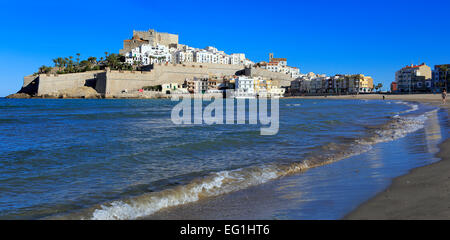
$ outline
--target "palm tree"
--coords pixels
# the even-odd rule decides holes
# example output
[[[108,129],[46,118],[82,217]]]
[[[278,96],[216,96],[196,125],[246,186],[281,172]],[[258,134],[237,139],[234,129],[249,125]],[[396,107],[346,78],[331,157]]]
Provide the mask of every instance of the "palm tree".
[[[51,71],[51,67],[48,67],[44,65],[43,65],[39,68],[39,72],[40,74],[45,73],[49,73]]]
[[[60,62],[61,61],[60,65],[61,63],[60,67],[64,67],[65,68],[67,64],[67,58],[61,58]]]
[[[80,53],[76,53],[77,57],[76,60],[77,58],[77,64],[79,64],[80,57]]]
[[[120,61],[119,56],[120,55],[115,54],[111,54],[106,58],[107,64],[111,69],[115,69],[119,64]]]
[[[97,61],[96,57],[89,57],[88,60],[89,62],[93,63],[93,64],[97,62]]]
[[[376,87],[375,88],[377,92],[379,88],[380,90],[380,92],[383,86],[383,84],[382,83],[378,83]]]
[[[55,65],[56,68],[58,64],[58,59],[54,59],[52,60]]]
[[[58,60],[58,64],[60,68],[63,67],[65,67],[66,62],[63,58],[60,57],[56,60]]]
[[[105,58],[109,57],[108,56],[108,52],[104,52],[105,54]]]

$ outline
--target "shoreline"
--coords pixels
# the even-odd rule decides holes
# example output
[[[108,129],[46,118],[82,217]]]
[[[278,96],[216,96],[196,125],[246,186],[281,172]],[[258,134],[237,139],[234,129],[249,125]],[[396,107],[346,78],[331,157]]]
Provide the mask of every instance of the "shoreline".
[[[441,94],[381,94],[373,93],[371,94],[350,95],[312,96],[291,96],[281,97],[278,99],[322,99],[345,100],[383,100],[382,96],[385,96],[385,100],[394,100],[415,101],[425,103],[435,103],[439,104],[441,101]],[[141,94],[131,94],[118,96],[114,96],[106,97],[98,95],[94,96],[87,96],[81,95],[77,96],[69,95],[64,96],[62,95],[50,95],[34,96],[26,94],[19,93],[15,93],[0,98],[7,99],[170,99],[171,95],[149,96],[145,96]]]
[[[342,219],[347,220],[432,220],[436,219],[443,220],[450,220],[450,137],[443,140],[439,147],[439,151],[435,156],[441,159],[435,163],[412,169],[407,174],[394,178],[389,187],[366,201],[344,216]],[[436,95],[429,94],[422,97],[419,95],[414,96],[408,95],[403,99],[400,95],[395,96],[395,100],[401,100],[417,102],[436,105],[450,113],[450,104],[442,105],[440,95]],[[386,98],[390,100],[394,100],[393,98]]]
[[[439,145],[440,151],[437,155],[440,159],[437,162],[420,167],[413,168],[405,174],[395,177],[381,192],[375,193],[366,200],[362,202],[354,209],[346,213],[343,217],[337,219],[438,219],[450,219],[450,204],[446,204],[450,201],[450,194],[444,198],[440,198],[442,192],[446,193],[450,193],[450,160],[446,161],[445,157],[450,151],[450,138],[442,139],[442,141]],[[185,216],[195,216],[194,219],[216,219],[214,216],[206,214],[206,216],[199,217],[198,212],[206,213],[202,209],[209,209],[210,211],[218,205],[225,204],[233,206],[233,202],[247,202],[251,196],[248,192],[253,193],[260,191],[264,191],[269,195],[268,187],[259,186],[233,195],[237,197],[238,201],[233,200],[230,196],[222,196],[213,199],[213,203],[202,203],[198,206],[191,204],[179,207],[177,210],[163,210],[155,214],[140,218],[145,220],[158,219],[190,219]],[[443,106],[439,106],[441,100],[439,94],[431,94],[427,95],[410,95],[406,97],[399,95],[387,100],[399,100],[424,104],[431,104],[449,110],[450,104]],[[337,96],[329,99],[349,99],[374,100],[374,95],[361,95],[359,96]],[[397,186],[396,181],[407,183],[408,191],[403,191],[404,186]],[[396,195],[396,199],[382,195],[385,192]],[[299,97],[305,99],[324,99],[324,97]],[[436,183],[448,187],[442,191],[436,191],[437,188],[443,188]],[[382,100],[382,95],[378,95],[378,100]],[[425,171],[421,169],[431,168],[431,170]],[[237,213],[226,213],[232,216]],[[376,215],[382,213],[388,213],[383,215]],[[441,166],[444,161],[445,167]],[[449,151],[443,152],[446,148]]]
[[[412,169],[407,173],[393,179],[388,187],[371,197],[367,200],[345,215],[342,219],[450,219],[450,138],[443,139],[439,147],[440,151],[435,156],[439,158],[438,162]],[[416,95],[385,95],[387,100],[398,100],[435,105],[450,112],[450,103],[441,105],[441,94],[418,94]],[[370,95],[362,95],[330,96],[326,97],[322,96],[288,97],[282,99],[325,99],[336,100],[340,99],[363,100],[382,100],[382,94],[372,94]]]
[[[439,145],[440,151],[436,156],[442,159],[437,162],[410,170],[407,174],[398,177],[394,179],[389,187],[362,204],[345,216],[342,220],[448,220],[450,216],[450,159],[448,155],[450,152],[450,139],[447,139]]]

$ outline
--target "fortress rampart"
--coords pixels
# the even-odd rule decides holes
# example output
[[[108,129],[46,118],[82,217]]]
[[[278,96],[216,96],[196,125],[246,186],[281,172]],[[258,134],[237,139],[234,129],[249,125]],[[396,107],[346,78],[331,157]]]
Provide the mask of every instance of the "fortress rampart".
[[[97,79],[97,74],[104,72],[105,71],[90,71],[88,72],[79,73],[63,74],[40,74],[38,80],[38,88],[37,95],[40,96],[47,94],[52,94],[62,90],[72,89],[84,86],[96,87],[95,86]]]
[[[118,96],[123,90],[132,91],[140,89],[146,86],[154,86],[166,83],[183,83],[187,78],[202,77],[207,77],[211,75],[221,76],[238,75],[259,76],[272,79],[276,85],[285,86],[290,84],[291,79],[288,75],[281,73],[274,73],[264,69],[256,68],[247,69],[242,65],[209,64],[189,63],[183,64],[155,64],[151,71],[127,71],[105,70],[66,74],[43,74],[35,76],[28,76],[24,77],[24,84],[21,91],[30,94],[40,96],[48,94],[53,94],[63,90],[72,89],[84,86],[88,86],[94,88],[99,93],[105,97],[111,97]]]
[[[290,82],[295,79],[293,79],[288,75],[284,73],[274,72],[272,72],[262,68],[246,68],[245,71],[245,75],[248,76],[253,77],[258,76],[273,80],[275,84],[279,86],[280,87],[286,86],[290,86]]]
[[[107,97],[111,97],[119,94],[124,90],[133,91],[141,88],[145,86],[151,86],[160,85],[166,83],[183,83],[187,78],[202,77],[207,77],[210,75],[236,75],[237,72],[242,70],[245,68],[240,65],[206,64],[200,64],[190,63],[188,64],[156,64],[151,71],[107,71],[103,74],[99,74],[96,88],[97,92],[104,94]]]

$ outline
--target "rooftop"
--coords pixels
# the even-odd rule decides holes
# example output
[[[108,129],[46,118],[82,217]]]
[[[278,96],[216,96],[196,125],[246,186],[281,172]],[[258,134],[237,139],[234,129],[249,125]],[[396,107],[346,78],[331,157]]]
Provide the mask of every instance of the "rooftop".
[[[419,65],[414,65],[412,64],[405,67],[402,69],[407,69],[418,68],[423,66],[427,66],[425,65],[427,64],[423,63]]]

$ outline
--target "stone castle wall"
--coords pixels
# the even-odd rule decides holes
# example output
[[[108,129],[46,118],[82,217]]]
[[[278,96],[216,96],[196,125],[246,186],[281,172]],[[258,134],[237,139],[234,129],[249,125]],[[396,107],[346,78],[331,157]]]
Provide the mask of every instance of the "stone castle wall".
[[[40,74],[38,79],[39,83],[37,94],[38,96],[42,96],[42,95],[55,93],[62,90],[72,89],[84,86],[91,86],[95,87],[96,82],[97,78],[97,74],[105,71],[90,71],[88,72],[79,73],[63,74]]]
[[[28,85],[39,77],[38,75],[28,75],[30,76],[25,76],[23,82],[23,86],[21,87],[27,87]]]
[[[144,44],[149,44],[156,47],[156,44],[160,44],[168,46],[178,46],[178,34],[163,33],[157,32],[151,29],[147,31],[139,31],[133,30],[133,39],[129,40],[123,40],[123,49],[119,50],[119,54],[125,54],[135,48],[140,46]],[[135,36],[141,39],[134,39]]]
[[[178,44],[178,35],[174,34],[164,33],[157,33],[156,36],[156,43],[157,43],[168,46],[172,44]]]
[[[154,64],[152,71],[112,71],[108,70],[94,71],[79,73],[52,75],[42,74],[38,76],[30,76],[24,77],[24,86],[29,85],[33,82],[37,83],[37,96],[55,93],[59,91],[85,86],[89,86],[95,88],[97,92],[106,97],[113,97],[118,95],[125,90],[132,92],[147,86],[152,86],[161,85],[165,83],[183,83],[187,78],[191,79],[195,77],[207,77],[211,75],[224,76],[245,74],[249,76],[260,76],[271,79],[279,86],[289,86],[292,79],[286,74],[270,72],[264,69],[256,68],[246,69],[241,65],[210,64],[188,63],[183,64]]]
[[[288,75],[283,73],[273,72],[267,70],[262,68],[246,68],[245,71],[245,75],[253,77],[258,76],[266,78],[273,80],[275,85],[280,86],[278,87],[290,86],[290,82],[295,79],[293,79]]]
[[[22,88],[17,92],[20,93],[25,93],[31,95],[36,95],[38,91],[39,81],[39,75],[30,75],[24,77],[23,82]]]
[[[168,46],[171,44],[178,44],[178,35],[176,34],[165,33],[157,32],[151,29],[147,31],[139,31],[133,30],[133,36],[136,36],[144,40],[150,41],[149,42],[149,44],[153,45],[160,44]]]
[[[151,71],[134,72],[128,71],[106,71],[106,87],[104,93],[106,97],[111,97],[120,94],[123,90],[134,91],[142,88],[146,86],[152,86],[161,85],[165,83],[183,83],[186,78],[203,77],[208,77],[208,68],[206,67],[188,65],[160,64],[162,65],[155,65]]]

